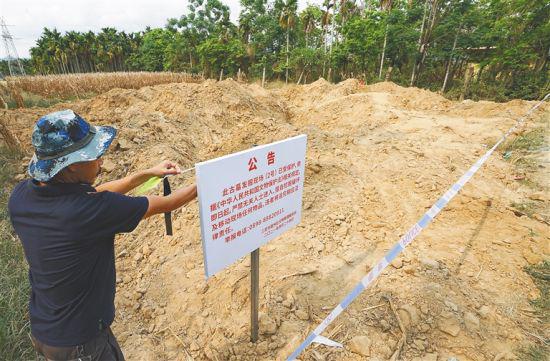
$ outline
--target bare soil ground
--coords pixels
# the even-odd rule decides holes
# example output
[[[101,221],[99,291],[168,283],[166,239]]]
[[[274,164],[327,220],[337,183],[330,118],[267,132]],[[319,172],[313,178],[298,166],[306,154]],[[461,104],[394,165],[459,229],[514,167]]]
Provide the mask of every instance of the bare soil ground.
[[[188,168],[201,161],[302,133],[309,135],[302,225],[262,247],[260,279],[261,338],[257,344],[249,343],[249,258],[245,258],[206,282],[204,278],[197,202],[174,213],[174,237],[164,236],[164,220],[159,216],[144,221],[133,233],[116,238],[118,285],[115,331],[128,360],[277,360],[286,358],[293,350],[403,234],[534,102],[453,102],[428,91],[385,83],[362,87],[353,79],[334,85],[321,80],[309,85],[269,90],[228,80],[220,82],[208,81],[198,84],[168,84],[134,90],[115,89],[89,100],[57,105],[49,109],[28,109],[1,113],[27,147],[32,123],[45,112],[70,107],[94,123],[112,124],[119,129],[118,140],[106,156],[102,181],[113,179],[168,158]],[[389,360],[399,347],[402,334],[397,318],[405,326],[406,336],[399,360],[512,360],[518,348],[550,339],[549,328],[536,313],[529,301],[541,296],[523,267],[546,260],[550,256],[548,159],[549,107],[545,106],[528,121],[522,133],[542,128],[545,148],[530,149],[529,160],[509,161],[497,151],[441,214],[369,288],[323,334],[346,345],[344,350],[313,344],[301,356],[302,360]],[[193,182],[193,175],[174,179],[175,185]],[[397,312],[392,312],[388,298]]]

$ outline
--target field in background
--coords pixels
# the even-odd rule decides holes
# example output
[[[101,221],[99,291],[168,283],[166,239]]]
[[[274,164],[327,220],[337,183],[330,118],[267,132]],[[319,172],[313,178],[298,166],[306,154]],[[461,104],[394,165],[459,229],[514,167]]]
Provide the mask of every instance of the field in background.
[[[203,80],[202,76],[185,73],[161,72],[113,72],[109,73],[92,73],[57,75],[47,75],[16,77],[7,77],[5,82],[0,83],[0,106],[12,108],[17,107],[48,106],[60,101],[85,98],[117,88],[130,89],[138,89],[145,86],[151,86],[160,84],[188,82],[197,83]]]

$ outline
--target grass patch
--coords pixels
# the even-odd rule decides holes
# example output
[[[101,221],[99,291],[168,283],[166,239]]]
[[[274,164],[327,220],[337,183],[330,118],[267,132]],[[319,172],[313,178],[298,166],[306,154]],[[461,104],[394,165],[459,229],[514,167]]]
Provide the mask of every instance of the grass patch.
[[[65,98],[46,98],[39,95],[34,94],[30,93],[22,92],[23,103],[25,108],[31,108],[36,107],[43,108],[47,108],[59,103],[64,102],[71,102],[80,99],[91,98],[96,94],[90,94],[82,98],[78,98],[74,96],[69,97]],[[16,109],[17,107],[16,101],[9,95],[5,100],[9,109]]]
[[[525,361],[546,361],[548,360],[547,356],[550,351],[548,347],[540,346],[530,346],[519,351],[519,359]]]
[[[545,261],[537,265],[526,267],[525,271],[532,277],[534,282],[541,292],[541,297],[531,302],[532,304],[539,313],[544,323],[550,323],[550,261]]]
[[[509,140],[498,148],[502,151],[503,158],[511,163],[515,168],[516,172],[523,173],[536,173],[539,167],[539,163],[536,158],[536,154],[540,153],[546,144],[546,129],[539,127]],[[518,179],[520,184],[532,189],[537,189],[541,188],[541,185],[526,176],[522,179]],[[523,208],[520,204],[520,208],[513,206],[519,210]],[[531,211],[530,218],[533,212]]]
[[[531,218],[536,211],[537,204],[534,202],[530,201],[526,201],[521,203],[513,202],[511,203],[511,207],[515,209],[521,213],[522,214],[526,215]]]
[[[517,181],[522,185],[532,189],[537,190],[541,188],[541,185],[530,179],[527,178]]]
[[[28,316],[28,301],[30,289],[27,276],[27,265],[22,248],[15,236],[9,220],[7,209],[7,201],[13,185],[14,168],[19,156],[7,150],[0,142],[0,181],[0,354],[2,360],[27,360],[35,358],[28,334],[30,332]]]
[[[542,321],[542,332],[548,328],[550,319],[550,261],[545,261],[537,265],[525,267],[525,271],[531,276],[535,284],[539,288],[541,296],[538,299],[531,301],[537,315]],[[547,361],[550,353],[550,340],[547,339],[536,344],[525,347],[519,350],[518,355],[520,360],[537,361]]]
[[[504,158],[520,168],[533,171],[537,166],[536,162],[532,159],[528,158],[529,153],[539,151],[545,144],[545,129],[540,127],[513,138],[502,145],[499,148],[502,152]]]
[[[517,151],[534,151],[543,146],[545,141],[545,132],[544,128],[536,128],[532,130],[516,137],[511,140],[504,145],[503,150],[504,152]]]
[[[537,170],[538,166],[538,165],[537,161],[531,158],[523,157],[519,157],[517,160],[513,161],[516,167],[523,170],[531,172],[535,172]]]

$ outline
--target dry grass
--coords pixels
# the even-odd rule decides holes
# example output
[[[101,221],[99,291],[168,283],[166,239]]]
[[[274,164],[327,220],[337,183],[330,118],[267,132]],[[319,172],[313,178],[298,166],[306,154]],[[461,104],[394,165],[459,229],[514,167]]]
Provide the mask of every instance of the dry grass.
[[[35,76],[13,77],[7,77],[7,87],[10,91],[12,98],[23,93],[30,93],[50,99],[55,98],[59,99],[78,98],[84,97],[108,91],[115,88],[136,89],[146,86],[168,83],[189,82],[200,82],[204,79],[198,75],[183,73],[161,72],[115,72],[111,73],[95,73]]]
[[[27,308],[30,289],[27,274],[28,270],[20,242],[17,240],[8,217],[7,202],[9,195],[14,184],[13,175],[16,166],[20,161],[19,155],[15,154],[5,147],[0,139],[0,181],[0,359],[8,361],[13,360],[33,360],[33,352],[29,337],[29,320]]]
[[[22,149],[21,145],[18,139],[9,128],[8,123],[9,125],[9,121],[7,117],[3,116],[4,117],[0,117],[0,135],[3,140],[6,144],[8,149],[15,154],[21,153]]]
[[[540,297],[531,302],[534,307],[537,316],[541,322],[541,330],[530,330],[536,335],[540,335],[538,342],[520,350],[519,355],[520,360],[537,361],[547,361],[550,354],[550,340],[544,331],[548,330],[550,319],[550,262],[544,261],[537,265],[526,267],[525,271],[532,277],[535,284],[540,289]]]

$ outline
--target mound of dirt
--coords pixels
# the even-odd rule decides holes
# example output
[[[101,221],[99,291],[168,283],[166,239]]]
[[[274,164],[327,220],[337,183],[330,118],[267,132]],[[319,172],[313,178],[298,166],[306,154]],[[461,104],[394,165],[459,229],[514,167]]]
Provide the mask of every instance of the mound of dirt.
[[[391,82],[382,82],[371,85],[369,85],[366,90],[368,92],[383,93],[387,93],[391,94],[392,102],[394,104],[398,104],[405,109],[410,110],[435,110],[440,111],[449,107],[453,103],[442,96],[426,90],[414,87],[408,88],[403,87]]]
[[[69,107],[95,123],[115,125],[119,130],[117,142],[106,156],[106,170],[99,181],[106,181],[170,158],[189,168],[194,163],[302,133],[308,134],[303,221],[298,227],[261,248],[260,342],[249,343],[249,259],[243,259],[206,282],[204,278],[197,203],[174,212],[174,236],[165,236],[162,216],[144,220],[135,232],[117,237],[117,312],[114,330],[129,360],[277,360],[286,358],[305,337],[435,200],[516,120],[511,115],[523,114],[534,103],[517,101],[501,104],[486,102],[451,102],[436,94],[415,88],[404,88],[385,82],[361,88],[356,79],[333,85],[321,79],[311,84],[270,90],[231,81],[162,85],[134,90],[115,89],[93,99],[57,105],[53,108],[3,112],[12,119],[14,132],[28,141],[32,123],[43,113]],[[496,153],[456,198],[392,266],[329,327],[324,335],[344,344],[344,349],[311,345],[300,357],[304,360],[332,360],[389,359],[401,345],[400,321],[407,332],[400,355],[401,360],[480,360],[507,359],[516,348],[530,343],[540,324],[529,302],[540,294],[522,267],[550,255],[547,212],[534,217],[520,216],[509,205],[528,198],[535,190],[515,180],[514,167]],[[194,181],[192,174],[175,179],[174,188]],[[527,127],[541,126],[532,120]],[[548,185],[536,185],[546,192]]]

